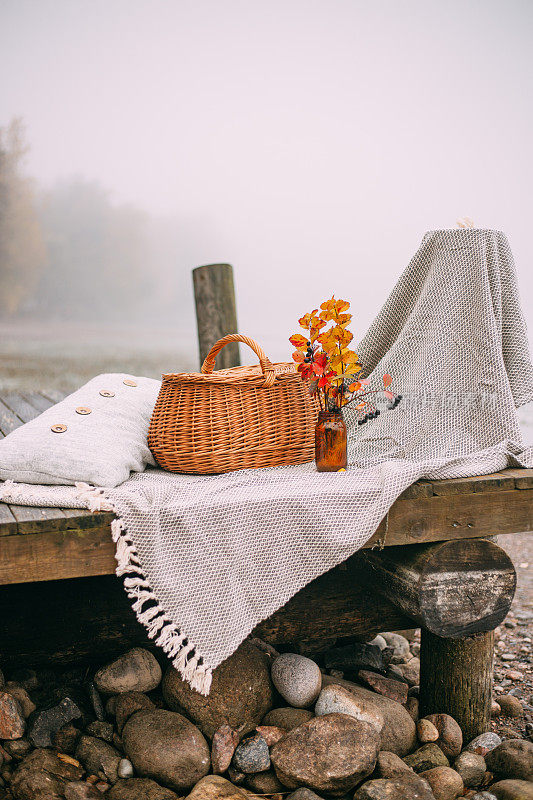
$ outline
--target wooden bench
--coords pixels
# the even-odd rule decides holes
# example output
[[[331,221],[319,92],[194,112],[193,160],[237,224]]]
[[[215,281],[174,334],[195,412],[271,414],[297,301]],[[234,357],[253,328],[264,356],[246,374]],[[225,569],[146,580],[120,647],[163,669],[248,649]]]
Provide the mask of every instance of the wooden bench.
[[[421,481],[413,485],[394,503],[373,537],[358,554],[308,585],[254,632],[272,645],[306,644],[346,637],[367,638],[378,631],[422,627],[420,713],[446,711],[456,716],[468,738],[487,728],[490,711],[493,640],[493,629],[504,619],[513,598],[516,576],[507,554],[488,536],[533,530],[533,470],[508,469],[494,475],[439,481]],[[137,623],[118,578],[114,578],[114,548],[110,533],[111,513],[66,509],[34,508],[0,503],[0,651],[4,663],[39,663],[50,657],[63,664],[81,660],[97,661],[135,643],[147,642],[144,629]],[[8,392],[0,395],[0,436],[6,435],[62,398],[61,392]]]

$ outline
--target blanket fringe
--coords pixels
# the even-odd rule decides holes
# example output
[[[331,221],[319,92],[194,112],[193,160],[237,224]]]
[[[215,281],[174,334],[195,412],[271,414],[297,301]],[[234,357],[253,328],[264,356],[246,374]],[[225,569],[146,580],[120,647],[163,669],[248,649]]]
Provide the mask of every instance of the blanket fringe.
[[[172,664],[190,686],[201,694],[207,696],[210,690],[212,679],[212,668],[206,665],[203,658],[196,647],[190,640],[167,615],[159,602],[143,572],[135,546],[128,533],[123,519],[116,517],[111,524],[111,534],[116,547],[117,575],[123,578],[124,587],[129,599],[133,601],[132,607],[140,623],[146,628],[148,637],[168,655]],[[111,502],[105,495],[105,490],[85,483],[76,483],[77,496],[87,504],[88,509],[92,511],[103,510],[117,511]]]

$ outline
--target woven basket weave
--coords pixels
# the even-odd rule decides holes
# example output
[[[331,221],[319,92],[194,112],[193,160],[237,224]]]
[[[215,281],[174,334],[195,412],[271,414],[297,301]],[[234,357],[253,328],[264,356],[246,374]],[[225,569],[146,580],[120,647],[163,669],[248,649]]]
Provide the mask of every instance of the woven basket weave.
[[[243,469],[298,464],[314,459],[314,429],[318,412],[317,404],[291,363],[272,363],[254,340],[238,334],[230,334],[219,340],[208,354],[199,373],[165,374],[149,427],[148,444],[157,462],[162,468],[174,472],[202,474],[220,473]],[[259,365],[213,371],[216,355],[229,342],[241,342],[248,345],[259,358]]]

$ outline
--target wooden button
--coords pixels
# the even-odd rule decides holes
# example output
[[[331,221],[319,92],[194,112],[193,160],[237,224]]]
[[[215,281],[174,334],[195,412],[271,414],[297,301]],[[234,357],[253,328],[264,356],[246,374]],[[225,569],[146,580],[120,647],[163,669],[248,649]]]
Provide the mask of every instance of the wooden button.
[[[125,386],[136,387],[137,385],[138,384],[134,381],[129,379],[125,379],[123,382]]]
[[[52,426],[51,427],[51,431],[55,433],[61,433],[66,431],[67,430],[67,426],[63,424],[57,424]]]
[[[80,406],[75,409],[78,414],[82,415],[86,415],[91,413],[91,409],[87,407],[82,407]]]
[[[116,396],[114,395],[116,394],[112,391],[104,390],[100,390],[99,394],[103,397],[107,397],[108,398]]]

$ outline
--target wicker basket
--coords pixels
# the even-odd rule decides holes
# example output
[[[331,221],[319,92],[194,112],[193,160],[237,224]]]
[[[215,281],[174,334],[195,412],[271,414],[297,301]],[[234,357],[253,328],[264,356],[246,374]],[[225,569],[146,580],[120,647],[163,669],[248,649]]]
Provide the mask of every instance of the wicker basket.
[[[319,408],[291,363],[272,364],[255,340],[236,334],[230,334],[219,340],[207,355],[200,373],[165,374],[149,427],[148,444],[157,462],[162,468],[174,472],[203,474],[220,473],[243,469],[298,464],[314,459],[314,429]],[[238,367],[213,372],[216,355],[229,342],[246,343],[258,356],[261,365]]]

